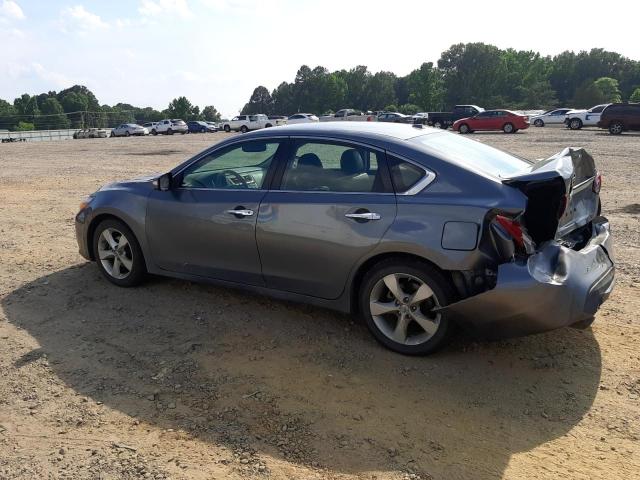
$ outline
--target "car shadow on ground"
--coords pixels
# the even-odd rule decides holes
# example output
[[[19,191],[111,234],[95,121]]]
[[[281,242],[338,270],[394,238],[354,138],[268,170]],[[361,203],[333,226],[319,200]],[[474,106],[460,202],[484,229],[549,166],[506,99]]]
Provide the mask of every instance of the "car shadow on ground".
[[[45,355],[54,373],[76,392],[154,426],[186,431],[202,441],[233,448],[250,448],[256,453],[338,473],[405,471],[438,478],[501,479],[511,456],[566,435],[590,409],[598,388],[601,370],[600,349],[590,330],[580,331],[569,329],[523,339],[491,343],[458,340],[442,352],[427,358],[404,357],[385,350],[373,341],[364,327],[345,316],[314,307],[294,305],[238,291],[174,280],[154,279],[136,289],[119,289],[103,279],[94,265],[83,264],[40,278],[10,293],[1,303],[8,320],[34,336],[41,346],[14,362],[17,369]]]

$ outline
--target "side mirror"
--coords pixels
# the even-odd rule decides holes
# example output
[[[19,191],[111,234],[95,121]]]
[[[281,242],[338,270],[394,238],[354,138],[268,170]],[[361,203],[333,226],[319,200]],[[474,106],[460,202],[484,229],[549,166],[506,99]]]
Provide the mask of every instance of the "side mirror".
[[[173,178],[171,172],[164,174],[159,177],[155,180],[155,189],[161,191],[167,191],[171,190]]]

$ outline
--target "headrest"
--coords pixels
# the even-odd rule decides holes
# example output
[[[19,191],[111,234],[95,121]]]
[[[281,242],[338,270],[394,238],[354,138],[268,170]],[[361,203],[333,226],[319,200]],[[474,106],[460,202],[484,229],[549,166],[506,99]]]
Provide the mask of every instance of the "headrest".
[[[365,168],[364,162],[360,154],[356,149],[350,149],[343,152],[340,160],[341,170],[346,174],[351,175],[360,173],[364,172]]]
[[[316,154],[312,153],[306,153],[298,158],[297,167],[309,167],[324,168],[320,159]]]

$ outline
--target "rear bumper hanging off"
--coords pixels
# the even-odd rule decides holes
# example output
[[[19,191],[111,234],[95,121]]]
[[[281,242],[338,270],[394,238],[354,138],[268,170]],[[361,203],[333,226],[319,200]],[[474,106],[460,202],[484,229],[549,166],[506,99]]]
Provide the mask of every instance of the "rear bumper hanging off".
[[[593,220],[592,237],[586,246],[578,251],[562,246],[558,241],[550,241],[524,262],[511,262],[499,266],[495,288],[444,307],[440,310],[477,335],[487,338],[504,338],[542,332],[581,322],[588,324],[613,289],[615,272],[611,237],[608,220],[602,216]]]

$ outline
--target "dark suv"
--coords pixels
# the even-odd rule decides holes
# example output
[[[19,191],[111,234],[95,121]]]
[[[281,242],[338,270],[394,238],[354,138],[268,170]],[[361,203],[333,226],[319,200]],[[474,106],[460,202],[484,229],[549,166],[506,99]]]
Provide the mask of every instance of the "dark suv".
[[[600,120],[597,124],[598,128],[608,129],[611,134],[620,134],[624,131],[635,130],[640,130],[640,103],[618,103],[607,106],[603,111]]]

